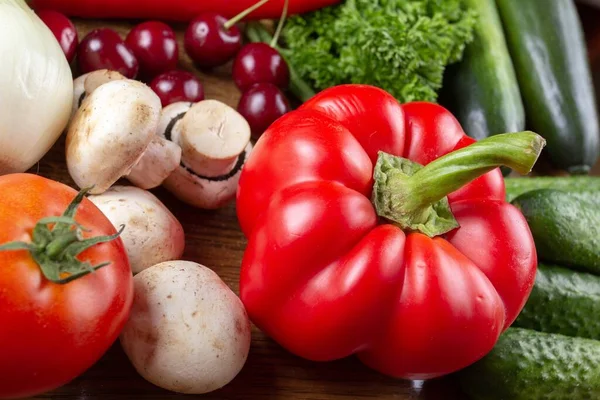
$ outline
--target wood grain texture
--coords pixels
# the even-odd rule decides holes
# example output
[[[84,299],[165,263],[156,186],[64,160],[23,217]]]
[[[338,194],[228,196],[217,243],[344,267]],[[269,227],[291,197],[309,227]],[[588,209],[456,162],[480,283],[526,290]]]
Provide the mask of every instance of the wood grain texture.
[[[371,371],[353,357],[332,363],[315,363],[303,360],[288,353],[254,327],[252,344],[247,364],[235,380],[221,390],[201,396],[184,396],[164,391],[147,382],[136,373],[117,342],[100,361],[84,374],[69,384],[57,390],[34,398],[39,399],[166,399],[187,398],[247,400],[260,399],[310,400],[387,399],[411,400],[415,399],[456,400],[465,398],[451,378],[446,378],[424,382],[411,382],[392,379]],[[238,273],[246,241],[239,228],[233,204],[215,212],[196,209],[180,202],[162,188],[152,190],[169,208],[183,224],[186,235],[186,249],[183,259],[197,262],[212,268],[237,294],[238,290]],[[208,73],[196,71],[205,86],[206,97],[220,100],[235,107],[240,94],[230,78],[230,65]],[[75,186],[67,172],[64,157],[64,138],[63,136],[37,166],[30,171]],[[124,36],[133,24],[100,21],[76,21],[80,38],[94,28],[110,26]],[[184,55],[181,29],[179,31],[181,61],[180,68],[194,71],[191,61]],[[600,174],[600,165],[596,168]]]

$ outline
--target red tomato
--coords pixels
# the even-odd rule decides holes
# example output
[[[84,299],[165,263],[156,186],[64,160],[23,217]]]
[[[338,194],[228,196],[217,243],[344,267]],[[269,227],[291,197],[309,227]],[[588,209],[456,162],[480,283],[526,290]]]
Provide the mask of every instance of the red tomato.
[[[31,396],[54,389],[67,383],[85,371],[103,355],[117,338],[129,315],[133,297],[133,280],[124,245],[119,237],[110,241],[92,246],[78,255],[77,259],[96,265],[106,262],[111,264],[66,283],[55,283],[47,278],[28,250],[4,250],[0,251],[0,398]],[[75,190],[61,183],[31,174],[12,174],[0,177],[0,244],[16,241],[31,242],[34,227],[41,218],[61,215],[77,194]],[[84,227],[83,238],[115,234],[116,230],[99,209],[85,197],[75,212],[75,220]]]

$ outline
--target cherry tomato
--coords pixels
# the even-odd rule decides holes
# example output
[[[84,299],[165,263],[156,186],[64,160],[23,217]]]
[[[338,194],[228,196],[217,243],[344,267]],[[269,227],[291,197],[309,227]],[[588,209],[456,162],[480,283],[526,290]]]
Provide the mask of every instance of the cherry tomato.
[[[0,256],[0,398],[29,397],[57,388],[72,380],[94,364],[115,341],[128,318],[133,298],[133,279],[123,242],[110,222],[92,202],[84,198],[76,209],[73,219],[83,228],[76,230],[75,225],[39,221],[44,218],[61,216],[78,194],[75,190],[61,183],[32,174],[11,174],[0,177],[0,245],[17,242],[28,244],[37,243],[39,257],[33,258],[36,252],[25,249],[0,249]],[[76,255],[77,260],[99,268],[88,273],[75,261],[61,257],[66,246],[51,238],[69,238],[74,241],[105,237],[101,243],[92,245]],[[75,273],[76,268],[85,272]],[[46,262],[41,262],[39,258],[46,258]]]

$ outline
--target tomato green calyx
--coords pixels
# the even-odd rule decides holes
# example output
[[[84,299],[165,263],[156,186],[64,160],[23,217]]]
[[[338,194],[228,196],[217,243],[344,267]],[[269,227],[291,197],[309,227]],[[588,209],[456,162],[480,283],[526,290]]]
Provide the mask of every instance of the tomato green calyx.
[[[536,133],[526,132],[509,133],[492,136],[450,153],[433,161],[427,165],[423,166],[403,158],[380,152],[374,171],[374,184],[372,201],[379,216],[389,220],[407,231],[417,231],[432,237],[444,234],[460,226],[452,214],[448,201],[447,195],[459,189],[468,183],[499,166],[506,166],[522,174],[529,174],[546,143],[544,139]]]
[[[10,242],[0,246],[0,251],[17,250],[27,250],[39,266],[46,279],[56,284],[65,284],[86,275],[110,264],[109,262],[93,265],[88,262],[77,259],[77,255],[95,245],[116,239],[125,230],[123,225],[115,235],[98,236],[84,239],[83,232],[89,231],[76,222],[74,218],[78,207],[86,194],[91,188],[85,188],[80,191],[61,216],[44,218],[37,222],[33,230],[31,242]]]

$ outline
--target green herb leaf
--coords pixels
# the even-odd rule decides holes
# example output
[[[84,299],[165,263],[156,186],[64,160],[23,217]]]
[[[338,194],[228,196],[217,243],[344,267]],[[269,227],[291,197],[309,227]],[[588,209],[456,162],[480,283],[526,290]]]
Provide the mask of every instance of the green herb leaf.
[[[420,100],[433,101],[437,100],[437,91],[441,88],[443,75],[446,65],[460,60],[466,44],[472,40],[475,13],[467,8],[462,0],[347,0],[340,5],[326,8],[308,14],[290,17],[283,32],[283,38],[288,49],[285,53],[301,78],[318,90],[345,83],[360,83],[378,86],[389,92],[401,102]]]

